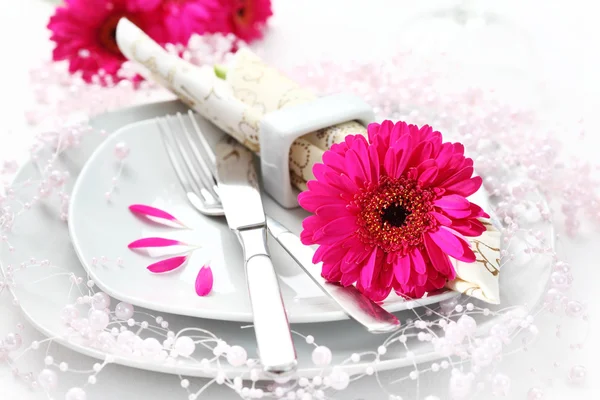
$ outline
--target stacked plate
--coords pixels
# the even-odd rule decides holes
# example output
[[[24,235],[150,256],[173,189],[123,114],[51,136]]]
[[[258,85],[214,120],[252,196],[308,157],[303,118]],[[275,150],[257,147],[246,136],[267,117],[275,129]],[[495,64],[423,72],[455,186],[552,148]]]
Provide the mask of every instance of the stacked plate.
[[[246,349],[249,359],[256,358],[253,329],[246,329],[252,320],[240,246],[223,219],[215,219],[201,215],[189,205],[169,162],[154,118],[186,110],[179,102],[168,102],[137,107],[96,117],[92,124],[95,129],[114,133],[106,138],[94,133],[84,137],[79,148],[60,153],[57,168],[67,171],[76,183],[71,194],[68,225],[58,217],[61,205],[49,200],[23,214],[15,223],[10,241],[15,250],[9,257],[15,265],[34,256],[39,260],[48,259],[51,266],[21,270],[15,293],[27,318],[48,337],[83,354],[133,367],[182,375],[214,377],[221,373],[232,376],[247,376],[252,362],[240,363],[239,358],[228,363],[219,359],[221,341]],[[276,243],[269,243],[274,263],[280,278],[284,300],[295,337],[301,377],[321,374],[325,366],[312,358],[316,344],[328,347],[332,354],[331,366],[337,365],[349,374],[364,373],[366,366],[382,371],[436,358],[431,343],[410,339],[409,345],[392,348],[373,362],[377,349],[387,338],[371,334],[345,316]],[[535,282],[545,282],[550,272],[550,261],[542,256],[526,260],[517,260],[503,266],[501,281],[503,305],[536,303],[545,289]],[[200,246],[192,255],[185,267],[173,273],[159,276],[148,273],[145,267],[155,261],[146,254],[135,253],[127,249],[127,244],[141,237],[165,237]],[[412,302],[393,295],[384,302],[383,307],[397,314],[401,321],[426,314],[422,306],[436,307],[439,301],[461,301],[454,292],[442,292]],[[146,204],[166,210],[194,229],[180,230],[149,223],[132,216],[127,207],[132,204]],[[126,330],[163,341],[176,341],[172,336],[184,329],[197,343],[192,353],[182,357],[155,346],[156,341],[144,341],[122,332]],[[264,195],[266,212],[299,235],[304,214],[302,210],[286,210]],[[203,264],[210,264],[214,274],[214,287],[210,296],[200,297],[193,291],[196,275]],[[91,313],[99,305],[110,309],[111,317],[103,335],[91,334],[80,326],[100,324]],[[19,171],[15,184],[38,180],[41,174],[36,164],[30,162]],[[538,229],[546,240],[552,242],[552,225],[531,216],[529,227]],[[37,194],[37,185],[26,185],[19,193],[24,203]],[[115,145],[124,142],[131,151],[122,163],[115,155]],[[200,120],[203,131],[214,141],[222,134],[209,123]],[[475,201],[489,208],[495,200],[482,195]],[[348,362],[354,353],[364,355],[359,362]],[[91,297],[99,290],[113,297]],[[135,314],[129,318],[128,303],[135,307]],[[492,318],[479,327],[484,330],[494,322]],[[310,334],[316,343],[304,338]],[[407,347],[414,353],[407,358]],[[111,191],[110,200],[104,195]],[[511,246],[525,245],[512,242]]]

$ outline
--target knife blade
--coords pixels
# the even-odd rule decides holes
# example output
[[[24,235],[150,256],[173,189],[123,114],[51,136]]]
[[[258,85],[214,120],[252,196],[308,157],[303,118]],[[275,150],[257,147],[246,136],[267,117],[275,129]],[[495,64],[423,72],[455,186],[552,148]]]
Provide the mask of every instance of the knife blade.
[[[315,265],[312,261],[314,250],[302,243],[299,237],[294,234],[277,221],[267,216],[268,229],[273,238],[277,241],[296,262],[327,295],[338,304],[347,315],[365,327],[372,333],[392,333],[401,327],[400,321],[393,315],[361,293],[352,285],[345,287],[338,284],[328,282],[321,275],[321,263]]]
[[[243,248],[245,268],[259,356],[265,372],[274,375],[286,375],[294,371],[297,365],[296,352],[293,343],[288,320],[280,290],[278,280],[269,253],[266,240],[267,233],[265,216],[252,153],[232,138],[226,137],[216,145],[216,172],[218,192],[229,227],[235,233]]]

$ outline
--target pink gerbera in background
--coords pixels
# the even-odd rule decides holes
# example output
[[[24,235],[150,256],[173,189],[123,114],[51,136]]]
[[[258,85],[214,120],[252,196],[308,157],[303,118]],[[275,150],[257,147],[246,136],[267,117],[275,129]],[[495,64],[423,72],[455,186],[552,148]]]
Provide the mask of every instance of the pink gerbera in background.
[[[324,155],[322,164],[315,164],[313,169],[316,179],[308,182],[308,190],[299,195],[299,204],[313,215],[304,220],[301,238],[305,245],[320,244],[312,262],[323,262],[322,274],[327,280],[347,286],[356,283],[358,289],[377,302],[385,299],[393,289],[400,294],[418,299],[428,292],[442,288],[448,280],[455,280],[456,274],[449,257],[466,262],[475,262],[475,256],[465,237],[477,237],[487,229],[477,218],[490,217],[479,207],[466,199],[480,188],[482,181],[480,177],[473,177],[473,160],[464,156],[464,147],[459,143],[443,143],[441,133],[426,125],[420,128],[401,122],[385,121],[381,124],[369,124],[368,129],[368,141],[362,135],[348,135],[343,143],[333,145]]]
[[[126,17],[142,29],[155,40],[160,43],[166,43],[165,33],[161,28],[161,15],[157,10],[157,0],[144,1],[140,0],[66,0],[64,5],[58,8],[48,23],[48,27],[52,32],[51,38],[56,44],[53,54],[53,60],[69,60],[69,72],[73,73],[80,71],[84,80],[89,82],[100,73],[115,81],[119,80],[117,73],[125,60],[118,48],[115,35],[117,23],[121,17]]]
[[[48,27],[52,32],[51,38],[56,44],[53,54],[53,61],[68,60],[70,73],[80,72],[85,82],[91,82],[97,79],[99,83],[115,82],[121,79],[117,74],[125,60],[117,45],[115,36],[117,23],[122,16],[127,18],[160,44],[172,43],[186,45],[193,34],[215,33],[232,34],[247,42],[260,38],[265,22],[272,14],[270,0],[66,0],[64,5],[58,8],[48,23]]]
[[[219,32],[228,33],[232,33],[237,37],[247,42],[262,38],[263,32],[263,28],[268,18],[272,15],[271,0],[219,0],[227,11],[224,23],[225,29],[217,30]]]
[[[164,24],[171,43],[176,43],[187,44],[192,34],[203,34],[207,32],[226,32],[225,15],[226,11],[218,0],[162,0],[161,7],[164,14]]]

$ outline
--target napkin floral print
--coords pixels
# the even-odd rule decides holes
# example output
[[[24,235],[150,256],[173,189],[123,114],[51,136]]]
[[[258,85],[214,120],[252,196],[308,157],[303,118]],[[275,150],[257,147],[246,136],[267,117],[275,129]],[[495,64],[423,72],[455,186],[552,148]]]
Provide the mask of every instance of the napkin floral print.
[[[299,194],[299,203],[304,209],[315,214],[304,220],[301,238],[304,244],[320,244],[312,262],[323,262],[322,273],[325,278],[346,286],[356,283],[357,288],[376,301],[384,300],[393,289],[400,294],[415,298],[445,286],[447,282],[456,279],[456,272],[449,257],[464,262],[473,262],[477,259],[466,237],[478,237],[487,229],[478,218],[490,218],[481,208],[466,199],[482,186],[482,178],[473,176],[473,160],[464,156],[464,146],[459,143],[443,143],[441,133],[426,125],[420,128],[401,122],[393,123],[389,120],[379,124],[369,124],[368,129],[368,141],[363,135],[348,135],[344,142],[332,146],[323,156],[323,163],[314,164],[313,170],[316,179],[308,182],[308,190]]]

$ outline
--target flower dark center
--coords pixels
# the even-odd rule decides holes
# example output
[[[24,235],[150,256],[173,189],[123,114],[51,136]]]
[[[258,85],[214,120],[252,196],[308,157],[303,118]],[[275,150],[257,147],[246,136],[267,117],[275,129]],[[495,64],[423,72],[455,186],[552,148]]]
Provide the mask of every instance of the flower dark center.
[[[244,26],[249,24],[252,19],[252,5],[250,1],[246,0],[239,0],[233,18],[236,24]]]
[[[405,224],[407,218],[410,214],[410,212],[400,205],[394,204],[389,206],[382,211],[382,220],[384,224],[387,223],[395,227],[400,227]]]
[[[121,54],[116,41],[116,28],[118,23],[120,19],[123,15],[119,13],[115,13],[107,18],[104,22],[100,27],[98,31],[98,39],[102,47],[108,51],[114,54]],[[127,17],[131,19],[129,15]]]
[[[430,213],[433,209],[433,201],[436,197],[433,190],[421,187],[416,180],[404,176],[399,178],[380,177],[379,185],[371,187],[357,194],[349,206],[358,210],[357,214],[358,236],[363,243],[371,246],[376,245],[386,252],[393,252],[398,251],[402,254],[406,254],[412,247],[421,245],[423,233],[437,227],[438,222]]]

